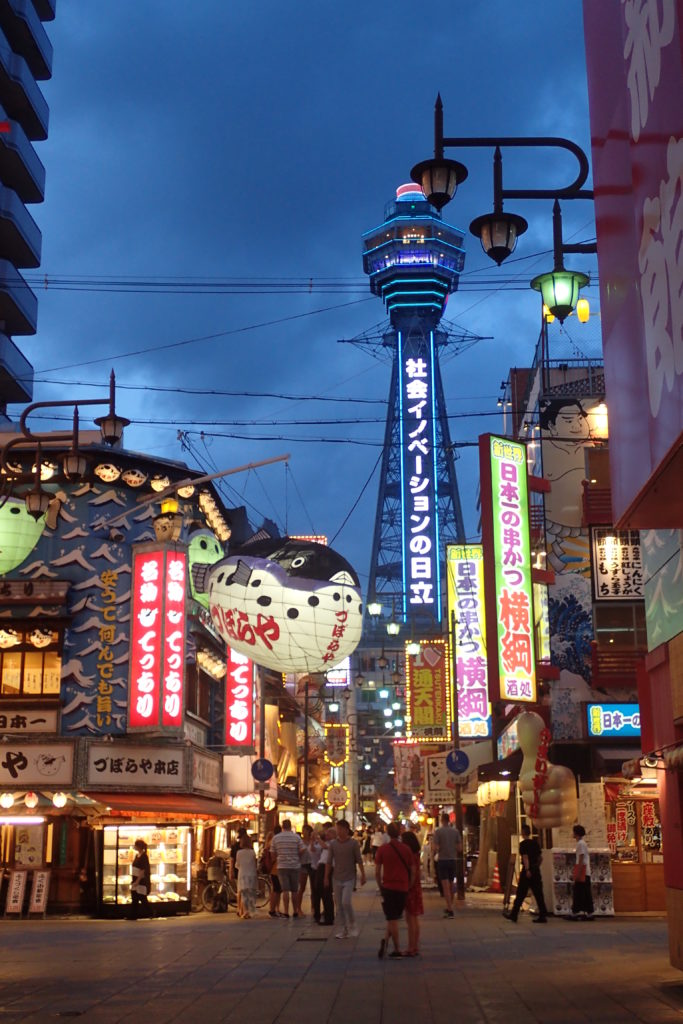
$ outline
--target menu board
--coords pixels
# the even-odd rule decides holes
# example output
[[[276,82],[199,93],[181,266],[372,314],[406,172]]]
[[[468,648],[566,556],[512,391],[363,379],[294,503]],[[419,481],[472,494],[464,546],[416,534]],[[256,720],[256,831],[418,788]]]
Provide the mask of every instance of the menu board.
[[[586,830],[586,842],[590,849],[608,847],[607,827],[605,815],[603,787],[602,783],[579,783],[578,816],[578,821]],[[572,847],[576,845],[571,826],[553,829],[553,846],[560,848]]]

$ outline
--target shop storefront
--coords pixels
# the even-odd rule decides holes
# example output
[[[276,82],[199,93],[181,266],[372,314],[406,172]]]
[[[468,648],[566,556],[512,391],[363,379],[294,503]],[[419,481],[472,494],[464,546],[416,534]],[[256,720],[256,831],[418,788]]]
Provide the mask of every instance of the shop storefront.
[[[613,778],[604,780],[605,811],[608,843],[611,852],[615,911],[620,912],[666,911],[666,896],[664,876],[664,856],[659,801],[657,797],[656,779],[647,779],[625,783],[623,779]]]

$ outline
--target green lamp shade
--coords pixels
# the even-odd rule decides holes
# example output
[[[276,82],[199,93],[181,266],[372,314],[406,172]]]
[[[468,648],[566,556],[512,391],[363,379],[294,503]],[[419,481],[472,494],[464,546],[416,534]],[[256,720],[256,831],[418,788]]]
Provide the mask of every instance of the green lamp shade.
[[[547,306],[550,312],[562,323],[576,306],[579,296],[580,289],[590,283],[587,275],[581,273],[563,269],[557,269],[551,272],[539,275],[530,282],[530,286],[541,293],[543,303]]]

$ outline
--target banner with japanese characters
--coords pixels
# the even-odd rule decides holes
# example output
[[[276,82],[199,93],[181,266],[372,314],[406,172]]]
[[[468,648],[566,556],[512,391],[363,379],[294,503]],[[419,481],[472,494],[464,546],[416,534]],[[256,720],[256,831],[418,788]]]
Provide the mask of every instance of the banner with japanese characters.
[[[349,725],[342,723],[325,723],[324,727],[325,733],[325,749],[324,756],[325,762],[334,767],[339,767],[345,764],[349,758]]]
[[[489,632],[495,639],[498,649],[489,660],[489,692],[492,699],[499,695],[502,700],[532,703],[536,701],[536,660],[534,640],[534,616],[530,543],[526,445],[491,435],[484,435],[480,440],[482,527],[485,559],[490,559],[490,567],[486,569],[486,604]]]
[[[450,740],[451,706],[450,648],[446,640],[436,639],[420,642],[420,653],[416,655],[406,653],[406,738],[422,741],[433,741],[446,742]]]
[[[254,743],[254,665],[252,659],[228,646],[227,653],[226,697],[226,731],[225,740],[226,746],[252,747]]]
[[[423,759],[420,753],[420,744],[413,742],[408,742],[396,739],[393,743],[394,759],[394,788],[398,794],[416,795],[421,793],[424,787]]]
[[[449,770],[446,762],[449,755],[445,753],[427,755],[424,759],[424,794],[423,799],[425,804],[437,804],[442,805],[454,802],[456,794],[457,777]]]
[[[463,738],[481,738],[491,736],[491,715],[488,691],[484,589],[484,573],[483,550],[481,545],[447,545],[446,552],[449,624],[455,645],[459,736]]]
[[[643,567],[641,553],[640,532],[636,530],[620,531],[610,528],[591,528],[594,595],[595,600],[625,600],[630,601],[644,599],[643,581]]]
[[[159,729],[166,731],[181,731],[184,709],[185,593],[186,587],[186,554],[183,549],[144,545],[134,551],[132,591],[132,617],[130,663],[129,731]]]
[[[403,577],[404,611],[428,611],[437,621],[441,621],[440,568],[437,522],[438,490],[436,471],[436,430],[433,332],[408,335],[398,331],[399,419],[401,458],[401,485],[403,528]]]

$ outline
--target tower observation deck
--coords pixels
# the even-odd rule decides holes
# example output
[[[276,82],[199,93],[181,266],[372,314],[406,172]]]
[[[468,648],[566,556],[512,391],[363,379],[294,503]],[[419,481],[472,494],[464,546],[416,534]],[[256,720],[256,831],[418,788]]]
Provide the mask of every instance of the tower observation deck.
[[[383,345],[392,350],[392,372],[369,578],[368,601],[378,600],[411,628],[416,638],[441,633],[445,584],[445,544],[464,542],[464,528],[440,370],[438,351],[448,341],[448,330],[438,327],[449,295],[456,290],[464,263],[463,232],[443,222],[440,213],[428,203],[418,185],[402,185],[386,207],[383,224],[363,235],[363,268],[369,276],[371,291],[384,301],[391,323],[383,337]],[[366,621],[366,634],[373,627]]]

